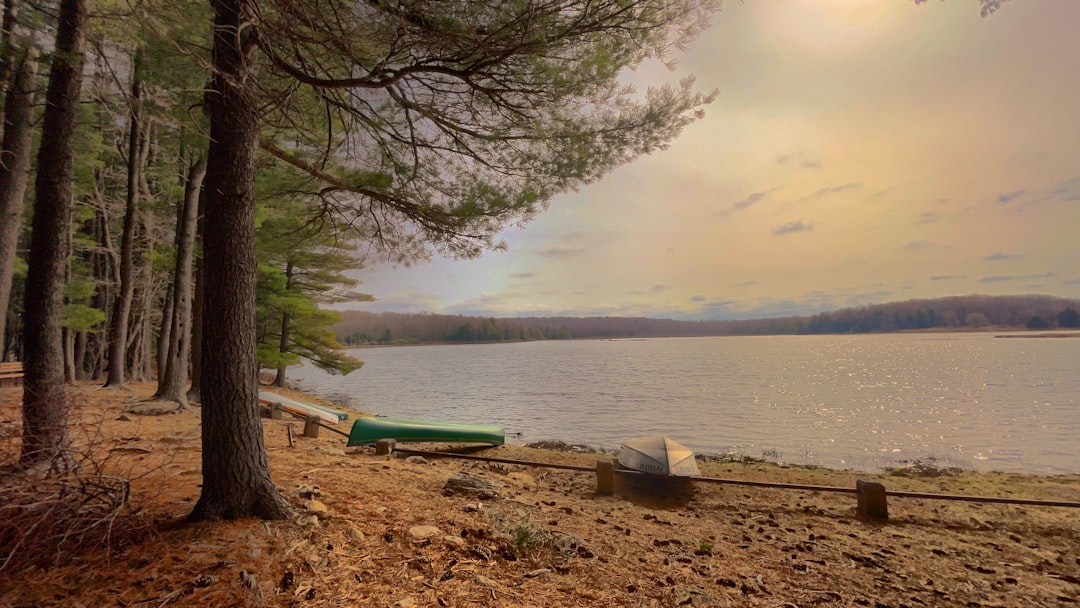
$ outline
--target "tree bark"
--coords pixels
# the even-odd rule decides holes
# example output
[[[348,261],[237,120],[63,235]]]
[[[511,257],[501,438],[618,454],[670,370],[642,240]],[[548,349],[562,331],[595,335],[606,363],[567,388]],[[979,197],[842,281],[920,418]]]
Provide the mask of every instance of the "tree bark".
[[[36,63],[36,50],[31,47],[19,55],[16,62],[14,81],[7,91],[4,107],[4,127],[2,145],[0,152],[0,358],[6,350],[5,344],[7,313],[10,302],[17,246],[23,221],[25,191],[28,183],[33,131],[31,122],[34,99],[34,70]]]
[[[192,302],[190,366],[190,384],[186,395],[189,402],[201,403],[201,372],[202,368],[203,304],[203,264],[201,256],[196,255],[194,266],[194,290]],[[197,237],[201,241],[203,222],[200,215],[197,231]],[[203,195],[205,202],[205,189]]]
[[[191,166],[188,174],[182,211],[178,218],[177,233],[177,250],[173,293],[174,299],[170,333],[172,338],[167,348],[164,370],[159,375],[157,398],[171,400],[186,406],[187,402],[185,386],[190,355],[192,271],[193,253],[202,184],[207,170],[205,158],[201,158]]]
[[[246,21],[253,11],[251,0],[214,0],[213,81],[206,99],[210,119],[204,252],[204,331],[202,382],[202,493],[189,519],[227,519],[253,516],[278,520],[291,516],[293,510],[271,481],[263,439],[263,430],[259,412],[255,331],[256,258],[254,249],[255,221],[254,175],[259,127],[257,104],[248,83],[253,76],[254,31]]]
[[[279,353],[288,353],[290,336],[289,331],[290,316],[288,310],[283,310],[280,330]],[[277,370],[273,384],[277,387],[285,387],[286,366],[280,366]],[[287,293],[292,287],[293,263],[290,261],[287,262],[285,274],[286,278],[285,289]]]
[[[35,186],[36,192],[27,284],[24,338],[26,352],[23,405],[23,435],[20,463],[25,467],[61,464],[68,444],[67,421],[68,408],[65,394],[61,322],[67,261],[70,254],[69,234],[72,208],[73,148],[81,91],[87,9],[85,0],[60,0],[57,35],[47,91]]]
[[[140,78],[141,52],[137,52],[133,61],[130,118],[127,157],[128,165],[126,205],[123,226],[119,269],[120,279],[110,324],[110,344],[108,362],[108,373],[105,386],[123,387],[126,382],[130,315],[134,293],[134,264],[133,253],[139,195],[143,134],[141,119],[141,83]]]
[[[156,362],[159,391],[167,364],[172,342],[172,321],[174,314],[175,296],[174,298],[175,278],[167,286],[166,293],[162,303],[162,312],[159,324],[157,344]]]

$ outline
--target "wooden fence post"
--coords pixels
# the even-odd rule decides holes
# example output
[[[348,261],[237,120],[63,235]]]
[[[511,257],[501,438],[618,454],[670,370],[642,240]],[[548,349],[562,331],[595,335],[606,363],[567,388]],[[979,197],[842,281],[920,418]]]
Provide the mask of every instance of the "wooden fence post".
[[[609,496],[614,495],[614,461],[607,459],[602,459],[597,461],[596,467],[597,479],[597,494]]]
[[[276,420],[281,420],[283,417],[283,409],[281,403],[277,402],[270,403],[270,418]]]
[[[303,437],[318,438],[319,432],[319,418],[316,416],[309,416],[305,421]]]
[[[392,439],[381,439],[377,441],[375,448],[375,455],[388,455],[392,453],[396,444],[396,440],[391,438]]]
[[[885,486],[880,483],[857,480],[856,486],[857,502],[857,518],[884,521],[888,519],[888,512]]]

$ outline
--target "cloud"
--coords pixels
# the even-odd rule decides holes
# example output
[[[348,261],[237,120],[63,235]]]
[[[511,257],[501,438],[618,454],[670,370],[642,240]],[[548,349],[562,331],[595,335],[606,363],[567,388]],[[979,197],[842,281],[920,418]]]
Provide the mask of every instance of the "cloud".
[[[796,220],[783,224],[772,229],[771,232],[774,236],[781,236],[794,233],[809,231],[813,230],[813,226],[800,220]]]
[[[661,284],[657,284],[652,287],[650,291],[653,293],[660,293],[666,290],[667,290],[667,286]]]
[[[853,182],[830,187],[822,188],[807,196],[802,199],[803,201],[821,197],[859,188],[863,185],[858,182]]]
[[[796,153],[781,155],[776,158],[776,162],[781,165],[787,167],[791,167],[808,170],[815,170],[823,168],[820,160],[811,158],[805,153],[800,151]]]
[[[534,253],[539,256],[543,257],[560,258],[577,256],[584,253],[584,249],[575,247],[559,247],[558,246],[534,251]]]
[[[917,220],[919,224],[920,223],[924,224],[931,223],[937,220],[940,216],[935,212],[931,211],[927,211],[920,214]]]
[[[980,278],[979,282],[985,284],[990,283],[1007,282],[1016,280],[1017,277],[1013,275],[991,275]]]
[[[534,272],[516,272],[518,273],[513,273],[509,275],[510,278],[515,279],[527,279],[536,277],[538,275]]]
[[[692,302],[703,302],[707,300],[707,296],[697,295],[690,298],[691,303]]]
[[[961,279],[966,278],[966,275],[934,275],[928,278],[932,281],[948,281]]]
[[[936,246],[931,241],[925,240],[917,240],[908,243],[902,248],[905,250],[911,252],[919,252],[934,248]]]
[[[1015,259],[1019,259],[1021,256],[1017,254],[1013,254],[1001,252],[995,252],[982,258],[986,261],[998,261]]]
[[[781,189],[781,185],[765,191],[755,192],[745,198],[738,201],[733,204],[733,209],[741,210],[751,206],[759,202],[771,194]]]
[[[997,199],[998,203],[1007,204],[1020,197],[1026,194],[1027,190],[1019,190],[1011,192],[998,195]]]

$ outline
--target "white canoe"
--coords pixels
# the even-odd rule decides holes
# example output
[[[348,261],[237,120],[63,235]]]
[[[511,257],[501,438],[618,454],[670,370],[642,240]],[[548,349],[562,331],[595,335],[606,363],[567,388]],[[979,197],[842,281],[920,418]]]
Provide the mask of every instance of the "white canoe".
[[[307,402],[294,399],[267,391],[259,391],[259,397],[260,401],[267,404],[280,403],[282,408],[302,416],[316,416],[325,424],[335,425],[347,417],[345,413]]]
[[[688,477],[700,475],[693,451],[668,437],[654,436],[629,440],[622,444],[618,459],[621,465],[630,469],[652,474]]]

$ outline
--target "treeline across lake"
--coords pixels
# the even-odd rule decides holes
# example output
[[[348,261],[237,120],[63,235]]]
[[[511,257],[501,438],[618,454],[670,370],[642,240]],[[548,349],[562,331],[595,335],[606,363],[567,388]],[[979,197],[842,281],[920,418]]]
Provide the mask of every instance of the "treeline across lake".
[[[351,310],[342,312],[340,321],[334,327],[339,340],[347,345],[398,344],[443,342],[458,343],[587,338],[622,338],[863,333],[920,330],[955,330],[1080,328],[1080,300],[1038,295],[1010,296],[969,295],[926,300],[912,300],[855,308],[849,308],[807,316],[745,320],[720,320],[688,321],[639,317],[543,317],[499,318],[456,315],[381,313]]]

